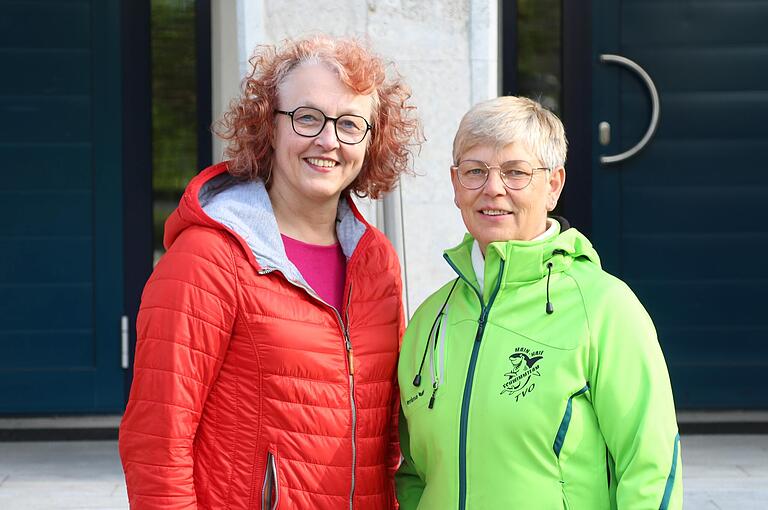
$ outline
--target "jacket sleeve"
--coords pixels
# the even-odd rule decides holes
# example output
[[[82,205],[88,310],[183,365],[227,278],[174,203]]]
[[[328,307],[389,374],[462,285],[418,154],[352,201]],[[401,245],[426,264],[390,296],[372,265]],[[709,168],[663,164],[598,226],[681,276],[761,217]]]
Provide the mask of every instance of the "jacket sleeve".
[[[671,387],[665,361],[650,317],[634,295],[624,284],[619,283],[602,297],[604,310],[590,318],[593,346],[591,350],[591,393],[599,424],[609,450],[612,475],[611,494],[618,510],[658,508],[662,510],[682,509],[682,469],[679,436]]]
[[[415,510],[418,506],[425,487],[425,482],[417,473],[410,451],[410,442],[407,421],[402,411],[399,413],[399,429],[401,450],[403,458],[395,476],[395,480],[398,500],[400,506],[400,510]]]
[[[184,232],[163,257],[145,287],[137,322],[137,342],[134,367],[134,376],[127,408],[120,426],[119,447],[131,508],[135,510],[150,509],[196,509],[197,503],[193,479],[193,443],[204,403],[215,380],[227,349],[236,311],[234,263],[231,248],[222,233],[198,230],[198,234]]]

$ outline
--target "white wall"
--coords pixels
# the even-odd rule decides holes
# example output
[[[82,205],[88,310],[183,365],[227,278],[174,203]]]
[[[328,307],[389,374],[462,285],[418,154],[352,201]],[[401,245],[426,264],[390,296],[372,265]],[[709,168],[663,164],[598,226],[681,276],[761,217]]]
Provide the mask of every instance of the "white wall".
[[[319,32],[359,37],[368,41],[377,53],[394,62],[413,92],[412,102],[417,106],[427,140],[415,161],[415,176],[402,177],[403,242],[410,315],[428,295],[454,275],[442,258],[442,250],[459,243],[464,231],[460,216],[454,204],[449,172],[452,139],[461,116],[474,103],[497,95],[498,86],[497,59],[497,0],[219,0],[213,2],[213,72],[214,118],[218,118],[238,88],[239,80],[247,69],[247,58],[256,45]],[[364,202],[361,207],[368,220],[381,227],[383,219],[379,205]],[[222,146],[215,141],[214,154],[220,156]],[[386,202],[388,207],[398,203],[396,196]]]

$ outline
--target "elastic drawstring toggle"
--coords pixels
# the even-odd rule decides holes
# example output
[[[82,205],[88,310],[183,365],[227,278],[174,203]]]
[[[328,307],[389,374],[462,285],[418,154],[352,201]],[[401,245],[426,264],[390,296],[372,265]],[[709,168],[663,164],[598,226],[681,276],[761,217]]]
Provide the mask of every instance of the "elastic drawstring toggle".
[[[553,266],[552,262],[548,262],[546,266],[548,270],[546,285],[546,304],[545,311],[546,309],[546,314],[550,315],[554,312],[554,308],[552,303],[550,300],[549,291],[549,287],[551,275],[551,270]]]

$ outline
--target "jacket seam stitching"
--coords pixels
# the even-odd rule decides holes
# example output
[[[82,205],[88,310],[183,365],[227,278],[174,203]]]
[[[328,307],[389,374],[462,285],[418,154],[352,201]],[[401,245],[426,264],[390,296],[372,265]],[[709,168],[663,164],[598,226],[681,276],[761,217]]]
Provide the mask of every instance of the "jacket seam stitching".
[[[132,398],[131,400],[134,402],[143,402],[169,406],[176,407],[183,409],[197,415],[201,415],[201,411],[178,404],[174,403],[147,399],[141,398]]]
[[[320,404],[309,403],[287,400],[265,395],[263,398],[277,402],[279,402],[301,406],[334,410],[346,410],[346,407],[335,407],[327,406]],[[389,403],[385,405],[370,407],[358,407],[358,409],[363,410],[369,410],[388,409],[391,407]]]
[[[306,324],[326,327],[327,325],[325,322],[319,321],[316,322],[279,316],[265,313],[257,312],[251,312],[245,311],[244,314],[249,315],[254,315],[260,317],[265,317],[265,318],[281,320],[289,322],[296,323]]]
[[[226,331],[226,330],[222,325],[216,324],[202,317],[193,314],[186,311],[173,308],[165,306],[155,305],[149,305],[151,306],[142,307],[142,310],[150,310],[154,309],[165,310],[182,314],[192,319],[195,319],[207,324],[223,332],[231,335],[231,332]]]
[[[563,271],[564,276],[565,275],[573,281],[579,293],[587,327],[587,335],[589,339],[588,348],[588,358],[590,358],[593,350],[593,344],[595,340],[593,337],[593,330],[591,326],[590,316],[582,288],[579,281],[567,271]],[[593,372],[594,367],[588,361],[589,371],[589,378],[586,380],[595,381],[596,379]],[[591,390],[594,400],[594,387],[590,387],[590,392]]]
[[[254,344],[254,338],[251,329],[247,320],[244,320],[243,315],[247,313],[243,308],[243,293],[242,288],[248,286],[241,279],[232,245],[235,241],[231,236],[227,236],[228,245],[233,263],[233,270],[235,279],[236,293],[236,307],[235,322],[239,321],[243,328],[247,334],[254,356],[257,362],[258,372],[258,385],[259,397],[257,398],[258,406],[257,425],[256,429],[255,446],[251,464],[251,479],[248,488],[248,494],[249,508],[253,508],[253,501],[254,497],[258,491],[254,491],[254,484],[256,484],[258,471],[257,467],[260,454],[260,443],[262,439],[262,417],[263,397],[262,385],[263,373],[261,359],[258,350]],[[246,263],[250,263],[246,257]]]
[[[238,445],[238,439],[239,421],[238,417],[239,397],[239,386],[238,373],[234,374],[234,413],[235,419],[232,445],[230,453],[230,457],[233,463],[229,467],[227,490],[225,498],[226,504],[226,508],[230,509],[232,505],[232,493],[234,466],[236,463],[236,457],[239,450]],[[232,266],[231,274],[233,278],[235,296],[238,303],[240,295],[237,289],[238,285],[238,280],[237,265],[235,260],[230,237],[222,232],[218,233],[223,239],[226,245],[229,249],[230,262]],[[233,316],[232,327],[230,334],[230,342],[234,331],[234,326],[238,316],[239,307],[235,307],[235,315]]]
[[[212,358],[217,361],[222,361],[223,358],[218,358],[218,357],[203,350],[195,348],[190,345],[176,341],[176,340],[164,338],[148,336],[143,336],[141,341],[146,342],[150,341],[153,342],[157,342],[170,343],[176,346],[182,347],[194,352],[199,353],[210,358]],[[191,339],[185,338],[184,340],[192,341]]]
[[[171,252],[174,257],[180,255],[188,255],[197,258],[201,259],[206,262],[213,265],[222,270],[232,275],[233,273],[231,270],[224,267],[222,265],[208,257],[191,251],[186,251],[179,249]]]
[[[139,435],[153,437],[161,439],[178,440],[187,440],[184,438],[169,436],[165,436],[154,434],[148,433],[143,431],[130,429],[126,428],[122,428],[121,432],[127,432]],[[129,461],[135,463],[140,463],[144,464],[143,462],[137,461]],[[155,464],[147,464],[150,465],[157,465]],[[167,467],[172,467],[171,465]]]
[[[136,370],[147,371],[157,371],[165,373],[169,373],[178,376],[196,383],[206,388],[210,388],[211,386],[191,376],[180,373],[170,369],[159,368],[140,365],[136,366]]]
[[[158,277],[153,279],[153,283],[163,281],[173,281],[180,282],[184,284],[195,288],[207,293],[212,296],[220,303],[226,304],[232,308],[236,308],[237,306],[223,299],[217,294],[206,288],[202,286],[185,279],[181,278],[169,277],[163,276],[165,277]]]

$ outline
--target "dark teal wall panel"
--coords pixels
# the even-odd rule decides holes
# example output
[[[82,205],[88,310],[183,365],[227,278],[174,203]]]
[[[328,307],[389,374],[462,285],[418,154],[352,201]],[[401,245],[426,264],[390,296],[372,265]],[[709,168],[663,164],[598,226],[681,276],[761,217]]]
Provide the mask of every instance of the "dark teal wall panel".
[[[747,366],[713,365],[706,366],[688,365],[679,365],[672,363],[670,367],[670,375],[676,403],[682,403],[686,408],[705,409],[710,409],[714,407],[736,409],[750,409],[755,408],[755,404],[765,400],[765,383],[766,365]],[[732,343],[725,339],[720,349],[739,350],[738,344]],[[718,462],[718,458],[711,461]]]
[[[0,139],[4,143],[37,143],[54,142],[58,143],[89,142],[91,138],[91,100],[86,96],[1,96],[0,101],[0,117],[3,121],[0,125]]]
[[[634,290],[651,314],[660,333],[664,332],[666,327],[682,328],[691,325],[699,327],[721,327],[731,324],[741,326],[768,328],[768,316],[765,312],[765,290],[768,280],[756,279],[746,281],[735,279],[686,281],[674,280],[643,280],[627,279],[630,287]],[[768,369],[768,357],[762,360]],[[694,344],[688,346],[691,350],[698,347]]]
[[[664,140],[657,139],[653,140],[653,150],[641,153],[637,164],[629,163],[630,170],[622,173],[622,184],[629,186],[646,186],[653,184],[663,187],[688,187],[692,182],[719,183],[725,181],[734,186],[761,186],[766,184],[762,165],[756,165],[756,156],[761,154],[768,155],[768,137],[756,137],[751,139],[719,140],[716,144],[709,140],[685,139]]]
[[[653,77],[657,87],[667,92],[721,92],[751,90],[765,90],[765,73],[758,71],[761,67],[768,66],[768,47],[763,46],[747,47],[740,46],[705,48],[698,47],[672,48],[660,52],[657,48],[641,46],[624,46],[622,53],[643,64],[646,70]]]
[[[93,388],[97,383],[96,371],[92,369],[79,370],[75,369],[53,370],[38,369],[0,372],[0,386],[10,395],[14,395],[14,401],[11,405],[5,400],[0,400],[0,415],[7,413],[15,415],[24,413],[40,414],[42,408],[47,413],[64,413],[69,414],[78,409],[87,410],[92,413],[107,412],[115,412],[115,406],[98,405],[92,392],[85,392],[82,388]]]
[[[752,253],[768,253],[768,235],[757,232],[736,233],[726,232],[715,234],[708,232],[698,234],[687,232],[670,234],[651,231],[641,234],[623,234],[622,273],[624,277],[630,279],[641,278],[647,275],[649,266],[654,268],[653,273],[654,278],[696,281],[700,280],[741,278],[747,280],[751,279],[755,273],[755,267],[743,261],[746,255]],[[750,220],[745,220],[745,230],[749,230]],[[682,214],[690,221],[695,221],[691,215]]]
[[[715,46],[745,44],[768,44],[768,31],[764,28],[768,20],[768,2],[758,1],[721,0],[717,1],[678,1],[671,2],[623,2],[621,42],[627,45],[660,46],[666,49],[671,46]]]
[[[3,1],[2,6],[2,16],[0,16],[0,48],[91,48],[91,34],[90,1],[39,1],[19,0],[17,1]]]
[[[22,191],[45,190],[67,191],[72,190],[89,190],[93,187],[92,148],[90,143],[54,143],[6,144],[0,143],[0,156],[2,177],[0,181],[0,191]]]
[[[667,358],[686,361],[678,363],[680,367],[686,365],[715,366],[726,364],[736,367],[753,366],[757,364],[764,365],[765,348],[764,339],[768,333],[768,326],[749,326],[729,325],[725,327],[718,327],[692,324],[682,328],[666,328],[667,338],[660,338]]]
[[[72,413],[119,412],[124,404],[124,372],[120,365],[120,318],[122,313],[122,116],[120,2],[116,0],[69,1],[0,0],[0,65],[5,75],[0,87],[0,253],[6,253],[0,275],[0,413]]]
[[[684,233],[695,234],[740,233],[759,232],[764,228],[759,225],[768,195],[768,185],[757,187],[728,187],[718,186],[714,184],[692,185],[686,188],[634,187],[627,189],[623,197],[621,216],[624,235],[639,233]]]
[[[9,192],[0,192],[0,236],[92,236],[92,204],[91,193],[84,191],[71,191],[69,192],[41,192],[31,193]]]
[[[765,312],[768,273],[759,256],[768,249],[768,233],[763,210],[768,198],[768,174],[765,170],[768,136],[768,0],[598,0],[593,3],[593,123],[593,239],[606,266],[630,284],[653,318],[669,365],[678,405],[683,408],[768,408],[765,377],[768,372],[768,316]],[[651,114],[649,92],[633,72],[616,65],[599,64],[599,54],[620,54],[638,63],[654,81],[660,97],[660,121],[653,139],[640,153],[620,164],[601,164],[598,156],[618,153],[635,145],[646,132]],[[600,121],[610,122],[612,138],[607,148],[597,143],[596,127]]]
[[[4,318],[0,324],[0,331],[5,332],[29,330],[47,330],[90,329],[93,323],[93,285],[84,285],[61,284],[63,285],[26,285],[22,286],[0,285],[0,292],[4,298],[0,302],[0,316]],[[90,343],[80,347],[90,352],[94,349]],[[47,341],[52,342],[57,341],[53,333]],[[47,344],[41,344],[42,349]]]
[[[60,369],[74,370],[94,367],[94,352],[89,349],[83,349],[83,345],[89,345],[93,334],[93,330],[41,330],[39,331],[24,331],[6,332],[0,331],[0,350],[6,354],[0,359],[0,370],[41,370]],[[40,345],[46,345],[43,350]],[[50,342],[51,337],[56,340]]]
[[[9,79],[0,80],[0,95],[56,95],[89,94],[91,90],[91,52],[84,49],[57,49],[53,51],[49,49],[0,49],[0,68]]]
[[[0,265],[0,284],[62,284],[66,283],[91,284],[93,276],[92,237],[74,237],[10,238],[0,236],[0,251],[3,261]]]
[[[123,243],[122,160],[123,154],[122,133],[122,69],[120,39],[120,1],[110,0],[92,3],[93,37],[99,43],[94,45],[94,67],[100,71],[94,74],[93,113],[93,124],[99,127],[93,133],[94,154],[94,237],[98,240],[94,246],[94,291],[97,298],[94,305],[94,328],[99,347],[96,352],[96,362],[100,368],[94,388],[94,406],[99,407],[110,405],[122,409],[124,398],[123,390],[124,373],[120,366],[120,319],[123,313]],[[132,147],[125,147],[129,154]]]
[[[768,90],[760,91],[745,91],[739,92],[707,92],[669,93],[662,96],[662,110],[656,140],[677,139],[705,139],[722,140],[760,138],[768,115]],[[647,128],[649,116],[647,93],[638,90],[637,94],[627,94],[622,97],[622,135],[628,138],[627,144],[633,145],[644,133]],[[768,61],[764,70],[759,71],[768,81]]]

